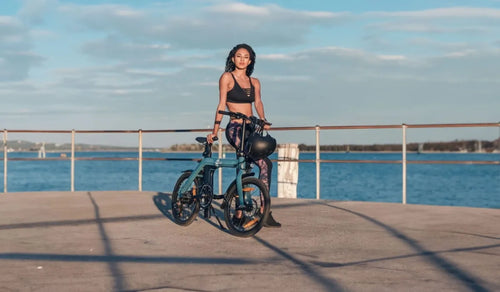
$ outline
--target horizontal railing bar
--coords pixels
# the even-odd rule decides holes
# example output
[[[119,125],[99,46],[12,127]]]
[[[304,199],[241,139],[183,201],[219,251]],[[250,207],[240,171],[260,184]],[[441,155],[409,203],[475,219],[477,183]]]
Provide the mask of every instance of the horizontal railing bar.
[[[74,133],[109,133],[139,133],[139,131],[142,131],[142,133],[166,133],[189,132],[203,132],[212,131],[209,129],[173,129],[175,130],[75,130]],[[72,133],[72,130],[6,130],[10,133]]]
[[[352,125],[348,126],[317,126],[322,130],[330,130],[351,129],[400,129],[402,125],[370,125],[372,126],[366,125]],[[316,126],[312,127],[273,127],[272,129],[273,131],[278,130],[276,131],[285,130],[283,131],[290,130],[316,130]]]
[[[481,161],[469,160],[465,161],[439,160],[407,160],[407,163],[412,164],[471,164],[494,165],[500,165],[500,161]],[[320,159],[319,162],[324,163],[363,163],[386,164],[401,164],[402,160],[330,160]],[[92,161],[136,161],[139,159],[135,157],[75,157],[75,160]],[[58,157],[54,158],[9,158],[8,161],[58,161],[71,160],[71,158]],[[154,161],[200,161],[200,158],[142,158],[143,160]],[[295,162],[314,163],[318,160],[308,159],[272,159],[271,162]]]
[[[446,161],[430,160],[407,160],[406,162],[409,164],[473,164],[500,165],[500,161],[452,161],[444,160]],[[403,162],[400,160],[319,160],[319,162],[324,163],[379,163],[396,164],[400,164]],[[317,161],[315,160],[294,160],[299,162],[314,163]],[[293,160],[278,160],[281,161],[295,161]],[[278,161],[277,159],[272,161]]]
[[[417,161],[407,160],[407,163],[414,164],[473,164],[492,165],[500,165],[500,161],[429,161],[431,160],[427,161],[421,160],[423,161]]]
[[[402,125],[346,125],[344,126],[312,126],[290,127],[273,127],[272,130],[280,131],[295,130],[314,130],[318,127],[323,130],[355,129],[400,129]],[[143,133],[169,133],[192,132],[208,132],[212,130],[208,129],[164,129],[166,130],[75,130],[74,133],[137,133],[140,131]],[[409,128],[456,128],[463,127],[500,127],[500,123],[460,123],[452,124],[404,124]],[[5,129],[11,133],[72,133],[72,130],[11,130]]]
[[[500,123],[461,123],[459,124],[404,124],[409,128],[436,128],[459,127],[500,127]],[[400,129],[402,125],[347,125],[345,126],[317,126],[322,130],[328,130],[351,129]],[[273,127],[272,130],[314,130],[317,128],[314,126],[308,126],[304,127]]]
[[[500,127],[500,123],[460,123],[456,124],[409,124],[405,125],[409,128],[440,128],[461,127]]]
[[[132,133],[134,134],[139,133],[140,130],[76,130],[73,132],[78,133]]]
[[[210,132],[213,130],[209,129],[174,129],[170,130],[142,130],[143,133],[170,133],[187,132]]]
[[[143,158],[143,160],[154,161],[201,161],[201,158]]]
[[[56,161],[60,160],[62,161],[67,160],[71,160],[71,158],[8,158],[9,161]],[[97,157],[79,157],[81,158],[76,158],[73,160],[118,160],[116,161],[123,160],[125,161],[130,160],[138,160],[138,158],[126,157],[117,158],[111,157],[95,158]]]
[[[70,130],[11,130],[5,129],[10,133],[72,133],[72,131]]]
[[[114,161],[136,161],[140,159],[136,157],[75,157],[74,160],[84,160],[92,161],[90,160],[101,161],[105,161],[109,160]],[[23,158],[19,157],[17,158],[8,158],[9,161],[58,161],[71,160],[71,157],[61,157],[39,158]],[[155,161],[200,161],[200,158],[142,158],[142,160]]]

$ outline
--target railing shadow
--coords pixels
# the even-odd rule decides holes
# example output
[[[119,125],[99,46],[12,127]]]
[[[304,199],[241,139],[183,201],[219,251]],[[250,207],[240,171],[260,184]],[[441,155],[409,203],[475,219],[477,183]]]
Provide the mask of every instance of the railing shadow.
[[[98,227],[101,238],[104,245],[104,251],[106,256],[113,256],[114,254],[111,242],[108,236],[103,223],[101,220],[99,207],[92,195],[90,191],[87,194],[94,208],[95,218],[97,222]],[[114,280],[114,287],[115,291],[123,291],[126,286],[125,280],[123,276],[123,273],[120,268],[116,261],[107,261],[108,266],[112,276]]]
[[[0,230],[19,229],[39,228],[44,227],[70,226],[77,226],[82,225],[97,224],[99,220],[95,219],[62,220],[58,221],[50,221],[30,222],[24,223],[8,224],[0,225]],[[155,220],[164,217],[158,213],[153,215],[144,215],[130,216],[126,216],[107,218],[100,218],[99,222],[103,223],[122,222],[144,220]]]
[[[254,236],[254,239],[261,244],[266,247],[273,251],[282,257],[292,262],[300,268],[303,272],[306,275],[324,287],[325,291],[345,291],[345,289],[333,279],[328,278],[315,269],[314,266],[307,263],[298,259],[291,254],[276,246],[263,239],[258,236]]]
[[[462,283],[472,291],[490,291],[479,283],[482,281],[441,256],[436,252],[427,250],[415,240],[409,237],[396,229],[373,218],[361,213],[344,208],[330,205],[325,202],[324,205],[328,207],[343,211],[360,217],[368,221],[385,230],[394,237],[400,240],[417,252],[415,256],[426,257],[432,264]],[[481,248],[492,248],[500,246],[498,245],[488,245],[490,246],[478,247]],[[349,265],[349,263],[345,264],[336,264],[333,266],[340,266]],[[370,260],[367,261],[351,263],[352,264],[370,262]],[[385,259],[377,259],[381,261]],[[386,259],[392,259],[391,257]],[[403,258],[407,256],[402,256]],[[457,250],[461,251],[462,249]]]

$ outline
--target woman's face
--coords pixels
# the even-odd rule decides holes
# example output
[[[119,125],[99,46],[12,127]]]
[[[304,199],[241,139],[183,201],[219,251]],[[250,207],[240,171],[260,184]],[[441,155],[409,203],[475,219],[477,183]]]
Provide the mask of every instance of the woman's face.
[[[251,62],[250,58],[250,54],[246,49],[242,48],[241,48],[237,50],[232,60],[236,67],[236,68],[241,69],[246,69],[246,68]]]

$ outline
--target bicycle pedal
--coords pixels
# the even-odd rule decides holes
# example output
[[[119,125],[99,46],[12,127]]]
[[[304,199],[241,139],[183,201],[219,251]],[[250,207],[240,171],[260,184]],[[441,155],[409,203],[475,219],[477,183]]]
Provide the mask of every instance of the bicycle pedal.
[[[255,218],[251,220],[243,225],[243,228],[249,228],[249,227],[254,225],[258,222],[260,218]]]

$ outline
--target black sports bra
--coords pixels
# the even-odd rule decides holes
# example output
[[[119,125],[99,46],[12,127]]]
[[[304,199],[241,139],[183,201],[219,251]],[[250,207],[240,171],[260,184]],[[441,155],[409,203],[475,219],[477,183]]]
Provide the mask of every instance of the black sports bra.
[[[236,103],[251,103],[255,101],[255,90],[250,78],[249,76],[250,82],[250,88],[241,88],[235,78],[233,74],[231,72],[231,76],[232,76],[234,81],[234,85],[232,89],[231,90],[227,92],[227,102]]]

